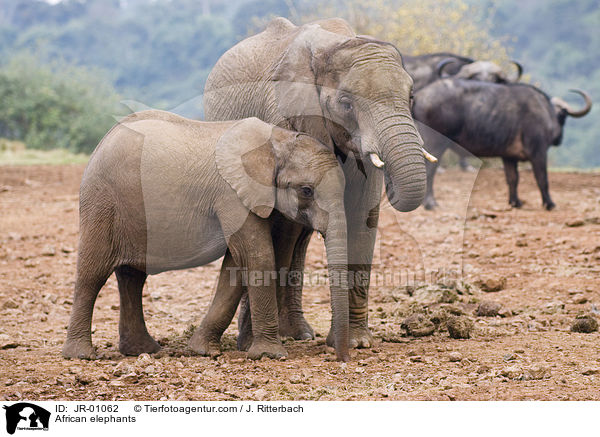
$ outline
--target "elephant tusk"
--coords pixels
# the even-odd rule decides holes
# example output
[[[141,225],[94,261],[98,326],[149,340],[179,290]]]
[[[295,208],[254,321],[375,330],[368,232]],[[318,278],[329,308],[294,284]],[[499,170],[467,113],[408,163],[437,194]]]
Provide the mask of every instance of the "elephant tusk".
[[[436,157],[429,153],[423,148],[422,147],[422,151],[425,158],[429,161],[433,163],[439,162],[438,161],[438,159]]]
[[[371,161],[375,167],[380,168],[384,167],[384,163],[376,153],[372,153],[368,156],[370,156]]]

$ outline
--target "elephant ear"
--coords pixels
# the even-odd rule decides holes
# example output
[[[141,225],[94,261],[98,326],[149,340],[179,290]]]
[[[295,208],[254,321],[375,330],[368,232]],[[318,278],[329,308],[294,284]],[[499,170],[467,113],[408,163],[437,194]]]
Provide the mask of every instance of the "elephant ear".
[[[319,90],[313,66],[326,51],[346,41],[349,37],[341,33],[334,33],[324,29],[319,23],[306,25],[301,27],[296,37],[292,40],[282,56],[275,69],[273,77],[276,100],[280,116],[289,122],[293,130],[307,133],[333,148],[330,136],[326,128],[321,107],[319,101]]]
[[[220,174],[236,193],[243,205],[255,214],[266,219],[271,213],[275,204],[276,188],[274,184],[275,164],[275,158],[270,140],[272,133],[272,126],[255,118],[249,118],[236,123],[223,134],[216,145],[215,155],[217,168]]]

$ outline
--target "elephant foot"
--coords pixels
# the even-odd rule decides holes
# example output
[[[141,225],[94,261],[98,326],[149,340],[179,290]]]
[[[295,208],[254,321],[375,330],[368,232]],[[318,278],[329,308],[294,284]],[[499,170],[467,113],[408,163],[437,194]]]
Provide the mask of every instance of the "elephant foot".
[[[62,356],[68,359],[75,358],[80,359],[93,360],[97,358],[95,350],[90,340],[77,340],[67,339],[62,349]]]
[[[198,328],[194,333],[191,338],[189,342],[189,347],[196,353],[203,356],[217,357],[217,356],[221,355],[220,339],[213,335],[209,335],[200,328]]]
[[[126,336],[120,336],[119,351],[124,355],[137,356],[143,353],[151,354],[159,351],[161,347],[147,332],[143,335],[134,336],[130,335]]]
[[[369,330],[366,326],[360,326],[354,327],[350,326],[350,333],[348,341],[348,346],[352,349],[370,348],[375,346],[375,340],[373,336]],[[333,334],[333,330],[330,329],[327,338],[327,345],[335,348],[335,343]]]
[[[349,338],[349,348],[370,348],[374,346],[375,342],[373,337],[368,327],[350,327]],[[330,330],[326,341],[328,346],[335,347],[334,337],[333,330]]]
[[[548,211],[550,211],[555,208],[556,205],[555,204],[553,201],[548,201],[550,202],[544,202],[544,208]]]
[[[279,333],[281,338],[292,338],[298,340],[306,340],[315,338],[314,331],[301,313],[300,315],[292,319],[288,317],[280,317],[279,324]]]
[[[274,359],[278,359],[289,356],[287,352],[283,346],[279,341],[275,342],[270,342],[262,340],[254,341],[248,350],[248,358],[254,360],[258,360],[265,356]]]

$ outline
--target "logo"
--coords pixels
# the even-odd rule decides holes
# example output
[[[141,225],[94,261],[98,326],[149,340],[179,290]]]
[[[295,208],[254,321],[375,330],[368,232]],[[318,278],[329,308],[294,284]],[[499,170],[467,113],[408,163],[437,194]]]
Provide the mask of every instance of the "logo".
[[[31,403],[17,403],[10,406],[6,406],[2,407],[6,410],[6,427],[8,434],[14,434],[16,430],[48,430],[51,413],[43,408]]]

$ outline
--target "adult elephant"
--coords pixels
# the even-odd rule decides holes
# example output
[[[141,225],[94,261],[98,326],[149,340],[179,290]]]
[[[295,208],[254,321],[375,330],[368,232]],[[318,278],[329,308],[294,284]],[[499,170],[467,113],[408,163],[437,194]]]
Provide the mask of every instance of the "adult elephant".
[[[205,119],[210,120],[226,120],[254,116],[284,128],[308,133],[335,151],[341,163],[346,181],[344,196],[348,233],[348,260],[351,280],[349,306],[350,335],[348,344],[352,347],[370,347],[374,342],[367,325],[367,296],[378,218],[383,176],[389,201],[398,211],[411,211],[419,206],[425,195],[426,183],[423,144],[410,112],[411,79],[402,66],[402,57],[393,45],[366,37],[358,37],[343,19],[330,19],[298,27],[283,18],[275,18],[263,32],[239,42],[221,57],[207,79],[204,98]],[[302,281],[278,281],[281,286],[278,290],[281,335],[298,339],[314,338],[314,332],[304,318],[301,300]],[[288,221],[273,233],[276,258],[282,269],[298,273],[303,271],[306,250],[312,231]],[[242,303],[238,347],[245,350],[251,343],[251,322],[247,305]],[[332,330],[327,343],[333,344]]]

